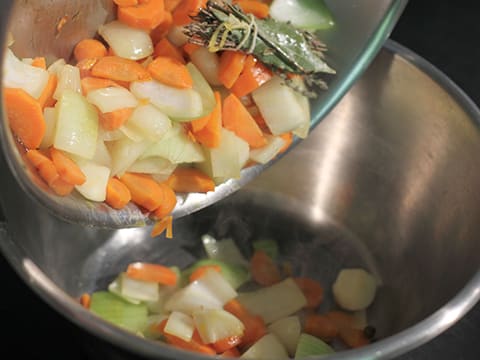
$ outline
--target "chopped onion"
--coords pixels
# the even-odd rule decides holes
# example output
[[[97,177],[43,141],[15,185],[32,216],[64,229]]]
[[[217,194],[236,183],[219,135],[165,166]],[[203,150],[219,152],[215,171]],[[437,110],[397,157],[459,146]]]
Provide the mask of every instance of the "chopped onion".
[[[241,359],[258,360],[286,360],[289,358],[287,352],[285,348],[275,335],[271,334],[267,334],[260,339],[254,344],[244,353],[240,357]]]
[[[46,107],[43,112],[46,128],[44,136],[40,145],[40,149],[46,149],[53,145],[56,127],[57,117],[57,112],[55,108],[51,107]]]
[[[158,295],[159,284],[156,282],[144,281],[130,278],[125,274],[121,274],[120,279],[120,293],[124,296],[134,299],[142,301],[157,301],[159,294]]]
[[[302,327],[298,316],[290,316],[278,320],[268,326],[268,330],[272,333],[275,334],[285,347],[290,356],[294,356],[302,329]]]
[[[219,79],[219,59],[217,54],[209,51],[206,47],[200,47],[192,53],[190,57],[192,62],[199,70],[211,86],[218,86],[223,85]]]
[[[141,156],[150,144],[149,142],[145,141],[139,142],[135,142],[127,138],[123,138],[123,139],[109,143],[108,146],[112,159],[112,176],[119,176],[123,175],[128,168]]]
[[[135,130],[146,138],[155,141],[160,140],[172,126],[170,119],[157,108],[150,104],[147,104],[136,107],[128,120],[128,127]]]
[[[58,76],[58,81],[56,89],[53,96],[54,99],[59,100],[67,89],[80,94],[82,93],[81,88],[81,83],[80,72],[78,67],[67,64],[60,68],[59,67]]]
[[[222,309],[208,309],[194,312],[193,317],[194,323],[204,344],[208,344],[213,343],[226,338],[243,335],[245,328],[244,324],[236,317],[230,313]]]
[[[173,164],[169,161],[165,159],[158,157],[151,157],[137,160],[128,168],[127,172],[141,173],[148,174],[163,175],[166,179],[174,171],[177,165]]]
[[[138,105],[138,101],[132,93],[126,89],[122,87],[107,87],[94,90],[89,92],[87,96],[87,100],[94,105],[103,113],[107,113],[126,108],[134,108]]]
[[[127,25],[119,21],[113,21],[99,27],[98,32],[105,40],[113,50],[115,54],[123,58],[134,60],[138,60],[143,59],[153,54],[153,44],[148,32],[140,29],[130,27]]]
[[[267,144],[260,148],[250,150],[250,159],[255,161],[261,164],[265,164],[267,163],[277,156],[285,144],[285,140],[278,136],[267,136]]]
[[[48,81],[49,75],[47,71],[37,67],[34,67],[19,60],[10,49],[6,49],[3,67],[3,86],[10,88],[21,88],[33,97],[37,99],[40,96]]]
[[[191,316],[177,311],[173,311],[169,316],[164,329],[165,333],[175,336],[183,340],[188,342],[191,340],[193,333],[195,329],[194,321]]]
[[[77,164],[85,176],[87,180],[82,185],[78,185],[74,188],[87,199],[92,201],[103,202],[106,198],[106,190],[108,181],[110,177],[110,168],[96,164],[90,161],[84,160],[79,160]]]

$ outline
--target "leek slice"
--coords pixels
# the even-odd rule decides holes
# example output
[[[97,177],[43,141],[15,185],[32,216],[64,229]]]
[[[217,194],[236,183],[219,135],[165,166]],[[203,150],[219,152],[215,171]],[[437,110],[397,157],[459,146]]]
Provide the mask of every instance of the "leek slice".
[[[311,356],[317,356],[326,355],[334,353],[334,351],[330,346],[320,339],[311,335],[304,333],[303,332],[300,336],[297,348],[295,354],[295,359],[300,359]]]
[[[90,310],[97,315],[109,322],[135,333],[143,331],[147,322],[148,310],[144,304],[132,304],[125,301],[115,295],[105,291],[92,293],[91,299]]]

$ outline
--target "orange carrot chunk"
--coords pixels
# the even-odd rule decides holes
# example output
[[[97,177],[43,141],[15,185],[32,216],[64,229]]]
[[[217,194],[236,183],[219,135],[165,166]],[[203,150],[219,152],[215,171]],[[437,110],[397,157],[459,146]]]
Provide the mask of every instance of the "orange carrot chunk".
[[[147,68],[153,78],[169,86],[182,89],[188,89],[192,88],[193,84],[193,80],[189,72],[187,67],[179,61],[169,57],[165,57],[159,56],[149,64]]]
[[[16,88],[3,88],[4,104],[6,108],[6,112],[10,127],[19,140],[29,149],[35,149],[39,147],[46,131],[46,126],[41,106],[38,101],[22,89]]]
[[[231,88],[231,91],[239,98],[249,94],[256,89],[272,78],[272,73],[260,62],[256,60],[253,56],[249,55],[245,61],[245,64],[242,72],[235,83]]]
[[[156,222],[152,229],[151,233],[151,237],[155,237],[161,235],[164,231],[165,233],[165,237],[171,239],[173,236],[173,217],[171,216],[166,216]]]
[[[61,179],[70,184],[75,185],[81,185],[86,182],[86,177],[76,163],[60,151],[52,147],[49,152],[51,158],[58,172]]]
[[[150,36],[152,40],[153,43],[156,44],[164,38],[165,38],[171,29],[173,25],[173,19],[172,15],[170,11],[165,11],[164,14],[162,22],[150,32]]]
[[[192,20],[191,17],[197,15],[201,8],[205,8],[207,0],[183,0],[175,9],[172,14],[174,25],[181,26],[189,24]]]
[[[59,177],[50,184],[50,187],[57,195],[62,196],[66,196],[70,194],[74,189],[74,185],[69,183],[65,181]]]
[[[244,67],[246,57],[247,57],[244,53],[235,51],[224,51],[220,57],[219,72],[219,79],[224,86],[229,89],[234,85],[241,73]]]
[[[155,28],[163,21],[164,15],[164,0],[142,0],[137,5],[131,6],[119,7],[117,13],[118,19],[125,24],[132,27],[150,30]]]
[[[98,60],[98,58],[87,58],[80,61],[76,64],[76,67],[79,68],[80,74],[81,79],[92,76],[91,70]]]
[[[105,202],[110,206],[115,209],[121,209],[125,207],[131,200],[131,196],[130,192],[126,186],[119,179],[115,178],[110,178],[107,184],[106,197]]]
[[[288,133],[281,134],[280,137],[285,141],[285,145],[280,149],[280,153],[282,153],[286,151],[291,145],[293,142],[293,134],[292,132],[288,132]]]
[[[98,58],[103,57],[107,55],[107,49],[103,43],[95,39],[84,39],[78,42],[74,48],[74,56],[77,61],[78,62],[85,59]]]
[[[219,357],[236,358],[241,356],[241,354],[238,348],[234,347],[220,354]]]
[[[213,270],[219,273],[221,273],[221,269],[219,265],[211,264],[213,265],[206,265],[200,266],[193,271],[189,277],[189,282],[193,282],[203,277],[208,270]]]
[[[370,344],[370,340],[366,336],[363,330],[359,329],[351,328],[344,328],[339,331],[339,337],[341,341],[345,343],[348,347],[353,348],[359,348]]]
[[[177,273],[168,267],[162,265],[142,262],[134,262],[136,263],[129,264],[126,271],[126,275],[130,278],[138,280],[153,282],[157,282],[161,284],[171,286],[176,285],[178,279]]]
[[[38,173],[43,180],[49,185],[60,177],[56,168],[52,161],[48,157],[38,150],[32,149],[27,152],[26,155],[27,158],[33,166],[37,169]]]
[[[54,94],[57,86],[58,80],[57,76],[55,74],[51,74],[47,83],[40,96],[37,100],[40,105],[42,109],[46,107],[51,107],[55,104],[56,100],[53,97]]]
[[[262,19],[263,19],[269,16],[269,6],[266,4],[259,1],[253,0],[238,0],[234,2],[234,3],[240,6],[240,7],[244,12],[248,14],[252,14],[256,17]]]
[[[280,271],[272,259],[263,251],[257,250],[253,255],[250,261],[250,265],[252,277],[257,283],[261,285],[268,286],[278,283],[281,279]]]
[[[328,342],[334,339],[338,335],[339,331],[338,327],[326,316],[312,313],[310,313],[305,317],[304,331],[309,334],[317,337],[323,340]]]
[[[121,127],[129,118],[133,112],[133,108],[124,108],[116,110],[111,112],[103,113],[99,112],[99,116],[98,118],[99,122],[103,129],[108,131],[112,131],[117,129]]]
[[[86,293],[85,293],[81,295],[80,299],[80,303],[84,308],[89,309],[90,307],[91,302],[91,298],[90,294]]]
[[[238,136],[244,140],[253,148],[261,147],[267,144],[267,141],[265,137],[257,124],[246,108],[241,102],[238,97],[231,93],[224,101],[222,115],[223,126],[228,130],[232,131]]]
[[[174,209],[176,205],[177,201],[176,195],[172,188],[165,183],[158,183],[162,191],[162,197],[161,201],[160,206],[156,208],[152,214],[153,217],[157,219],[161,219],[165,217],[170,214]]]
[[[145,174],[127,173],[120,177],[121,182],[127,186],[131,194],[132,201],[136,204],[150,211],[153,211],[161,205],[162,197],[163,197],[162,190],[158,183],[150,176]]]
[[[151,77],[147,70],[140,64],[132,60],[123,58],[116,56],[106,56],[101,58],[100,58],[92,68],[91,71],[92,76],[104,78],[113,80],[130,82],[135,81],[143,81],[150,80]]]
[[[117,6],[122,7],[130,6],[134,6],[138,4],[138,0],[113,0],[113,1]]]
[[[193,134],[196,140],[203,145],[209,148],[217,148],[220,144],[221,140],[222,118],[222,109],[221,96],[219,92],[215,92],[216,105],[212,113],[206,116],[206,121],[205,125],[197,122],[198,121],[205,121],[203,120],[195,120],[191,122],[192,126]]]
[[[312,309],[318,307],[321,303],[323,299],[323,288],[320,283],[312,279],[304,277],[298,277],[293,279],[306,297],[307,303],[306,307]]]
[[[32,62],[31,64],[32,66],[40,68],[46,70],[47,68],[46,64],[46,60],[45,57],[35,57]]]
[[[190,193],[194,192],[205,193],[209,191],[213,191],[215,188],[215,184],[213,180],[207,175],[201,171],[197,169],[193,168],[181,167],[177,167],[167,180],[167,184],[176,192],[185,193]]]
[[[223,353],[233,348],[234,348],[242,342],[242,336],[230,336],[223,339],[221,339],[212,344],[213,348],[215,349],[217,353]]]
[[[250,313],[237,299],[233,299],[228,302],[224,305],[224,310],[228,311],[239,319],[244,324],[245,328],[244,334],[242,340],[242,346],[248,346],[253,344],[267,333],[267,329],[265,324],[263,320],[260,316],[256,316]]]
[[[183,56],[182,51],[173,45],[167,38],[164,38],[158,42],[155,46],[154,51],[154,57],[158,57],[160,56],[173,58],[182,63],[185,64],[185,60]]]
[[[164,0],[165,6],[165,10],[170,12],[174,10],[183,0]]]

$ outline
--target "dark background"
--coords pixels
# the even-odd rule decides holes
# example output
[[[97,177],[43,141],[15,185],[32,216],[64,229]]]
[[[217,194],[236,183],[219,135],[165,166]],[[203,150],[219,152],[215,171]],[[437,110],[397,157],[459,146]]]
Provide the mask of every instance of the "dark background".
[[[411,0],[397,26],[393,32],[391,38],[424,57],[447,75],[469,95],[476,103],[480,105],[480,11],[473,1],[423,0]],[[62,358],[71,360],[88,359],[76,330],[64,319],[38,298],[20,279],[13,271],[2,256],[0,256],[1,291],[0,300],[0,325],[3,330],[0,342],[0,359],[11,358],[7,353],[14,352],[13,358],[44,359]],[[432,342],[400,358],[401,360],[426,359],[472,360],[480,358],[480,304],[457,324]],[[96,359],[104,358],[99,355]]]

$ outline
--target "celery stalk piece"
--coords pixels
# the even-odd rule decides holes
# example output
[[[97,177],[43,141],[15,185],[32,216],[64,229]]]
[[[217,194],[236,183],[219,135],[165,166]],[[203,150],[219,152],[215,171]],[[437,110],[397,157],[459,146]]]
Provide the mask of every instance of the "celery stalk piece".
[[[334,350],[327,344],[322,340],[309,334],[303,333],[300,336],[297,348],[295,354],[295,359],[302,359],[306,357],[313,356],[317,356],[326,355],[334,353]]]
[[[217,265],[220,267],[222,276],[227,280],[234,289],[237,289],[248,281],[250,280],[250,274],[246,267],[239,265],[226,263],[222,261],[214,259],[204,259],[198,261],[188,268],[184,270],[182,276],[187,279],[193,271],[199,267],[206,265]]]
[[[91,299],[90,310],[97,315],[109,322],[135,333],[143,331],[147,322],[148,313],[147,308],[144,304],[132,304],[125,301],[115,295],[105,291],[92,293]]]

